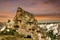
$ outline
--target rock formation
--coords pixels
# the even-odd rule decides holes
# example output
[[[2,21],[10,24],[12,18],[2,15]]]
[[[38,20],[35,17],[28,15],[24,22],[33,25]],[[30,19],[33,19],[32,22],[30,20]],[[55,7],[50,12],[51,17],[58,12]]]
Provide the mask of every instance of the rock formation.
[[[35,20],[34,16],[30,13],[26,11],[25,11],[22,8],[18,7],[17,12],[16,12],[16,15],[11,22],[9,19],[8,22],[4,22],[4,23],[2,23],[0,22],[0,40],[22,40],[21,38],[30,38],[31,40],[51,40],[51,39],[54,39],[55,40],[57,38],[57,40],[59,40],[60,39],[60,34],[59,34],[60,32],[59,33],[57,31],[58,28],[59,28],[58,24],[41,24],[38,26],[37,20]],[[49,26],[50,28],[48,28]],[[60,26],[60,23],[59,23]],[[25,40],[25,39],[22,39]],[[53,30],[52,29],[53,29]],[[52,30],[52,31],[51,30]],[[58,30],[59,31],[59,30]],[[53,32],[52,32],[53,31]],[[54,33],[54,34],[53,33]],[[58,33],[58,34],[57,34]],[[57,36],[56,36],[57,35]],[[32,39],[31,38],[32,38]],[[29,40],[29,39],[28,40]]]
[[[38,40],[38,38],[37,33],[39,29],[38,26],[37,22],[32,14],[28,12],[23,10],[22,8],[18,7],[16,14],[16,15],[13,20],[14,22],[14,27],[13,25],[14,29],[15,29],[20,33],[18,34],[23,34],[27,36],[28,35],[32,35],[30,36],[34,39],[32,40]]]

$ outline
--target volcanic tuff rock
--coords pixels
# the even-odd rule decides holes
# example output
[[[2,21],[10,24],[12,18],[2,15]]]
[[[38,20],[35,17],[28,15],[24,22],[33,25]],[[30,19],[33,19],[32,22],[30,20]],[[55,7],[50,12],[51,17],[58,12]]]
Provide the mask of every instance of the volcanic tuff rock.
[[[37,31],[39,30],[37,22],[32,14],[28,12],[23,10],[22,8],[18,7],[16,15],[13,20],[14,22],[14,27],[13,25],[14,29],[15,29],[21,34],[23,34],[27,36],[27,35],[31,35],[31,36],[34,40],[38,40]]]

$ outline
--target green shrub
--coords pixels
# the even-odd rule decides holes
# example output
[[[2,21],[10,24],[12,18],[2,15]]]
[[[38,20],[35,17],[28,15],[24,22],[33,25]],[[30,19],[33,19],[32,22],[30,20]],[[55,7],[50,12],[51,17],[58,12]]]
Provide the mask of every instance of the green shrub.
[[[50,40],[55,40],[56,39],[56,35],[53,34],[53,30],[49,30],[51,31],[47,32],[47,35],[52,39]]]

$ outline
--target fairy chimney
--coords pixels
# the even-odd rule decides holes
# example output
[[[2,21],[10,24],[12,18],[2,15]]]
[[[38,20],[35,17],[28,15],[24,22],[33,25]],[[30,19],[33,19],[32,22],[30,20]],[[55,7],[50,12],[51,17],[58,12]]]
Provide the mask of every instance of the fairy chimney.
[[[37,36],[37,32],[36,32],[38,28],[37,26],[37,22],[32,14],[28,12],[23,10],[22,8],[18,7],[16,14],[16,15],[13,20],[14,20],[15,24],[14,22],[14,27],[20,34],[31,35],[31,36],[34,40],[38,39]]]

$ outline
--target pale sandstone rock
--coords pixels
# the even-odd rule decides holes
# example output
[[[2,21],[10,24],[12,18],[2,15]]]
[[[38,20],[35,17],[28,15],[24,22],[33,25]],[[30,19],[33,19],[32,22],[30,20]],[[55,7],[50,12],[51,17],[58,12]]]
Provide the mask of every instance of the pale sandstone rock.
[[[38,37],[37,29],[38,30],[39,29],[38,26],[37,22],[32,14],[23,10],[22,8],[18,7],[18,9],[16,15],[13,20],[15,22],[13,27],[19,32],[19,33],[27,35],[32,35],[30,36],[34,39],[32,40],[39,40]]]

